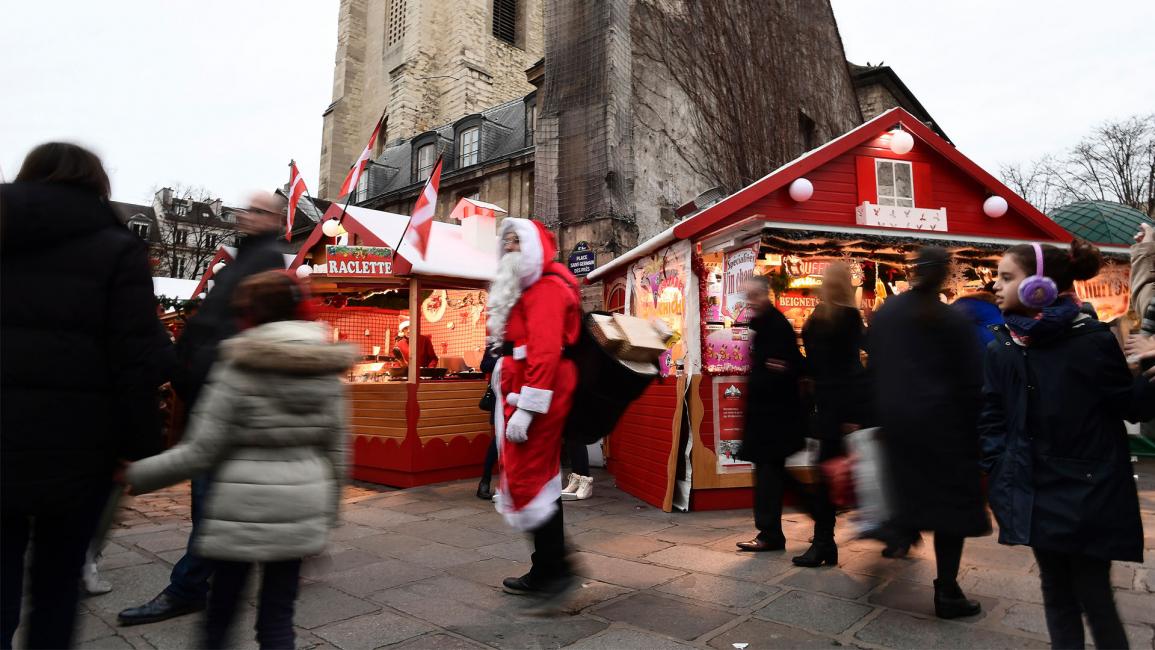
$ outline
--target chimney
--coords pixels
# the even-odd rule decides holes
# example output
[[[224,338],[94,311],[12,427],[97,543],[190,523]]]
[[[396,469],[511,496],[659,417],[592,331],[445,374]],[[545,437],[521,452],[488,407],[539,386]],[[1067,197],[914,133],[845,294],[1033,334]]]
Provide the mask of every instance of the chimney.
[[[173,192],[172,188],[164,187],[157,193],[162,206],[167,208],[172,205]]]
[[[210,209],[212,213],[215,217],[220,218],[221,214],[222,204],[222,200],[219,198],[217,198],[212,200],[209,204]]]
[[[487,252],[496,250],[496,213],[506,214],[507,211],[496,205],[470,199],[462,198],[455,207],[451,215],[451,220],[458,220],[461,224],[463,239],[476,250]]]

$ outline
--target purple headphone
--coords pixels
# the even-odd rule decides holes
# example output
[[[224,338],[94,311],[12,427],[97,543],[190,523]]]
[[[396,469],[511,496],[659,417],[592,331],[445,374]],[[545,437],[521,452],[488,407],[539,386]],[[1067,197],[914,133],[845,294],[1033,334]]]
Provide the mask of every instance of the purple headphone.
[[[1018,288],[1018,296],[1021,303],[1028,308],[1039,310],[1051,305],[1058,298],[1058,291],[1056,283],[1049,277],[1044,274],[1043,250],[1040,244],[1032,243],[1036,259],[1036,272],[1022,281]]]

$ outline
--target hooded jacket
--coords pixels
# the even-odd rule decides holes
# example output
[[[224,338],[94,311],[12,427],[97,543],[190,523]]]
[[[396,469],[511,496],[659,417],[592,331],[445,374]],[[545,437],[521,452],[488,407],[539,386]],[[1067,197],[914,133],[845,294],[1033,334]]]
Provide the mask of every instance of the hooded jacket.
[[[220,358],[193,414],[185,442],[165,453],[132,465],[127,478],[136,493],[144,493],[206,473],[212,477],[203,520],[193,544],[196,553],[207,558],[238,561],[275,561],[315,555],[324,548],[329,528],[335,525],[342,485],[346,475],[346,414],[345,387],[339,375],[352,364],[355,352],[348,346],[329,343],[324,325],[301,321],[281,321],[254,327],[222,343]]]
[[[0,378],[0,428],[4,508],[35,512],[75,507],[77,494],[108,490],[117,458],[136,459],[159,451],[161,439],[156,390],[161,381],[158,370],[161,348],[170,344],[157,319],[146,244],[119,223],[108,202],[94,193],[66,185],[19,182],[0,186]]]

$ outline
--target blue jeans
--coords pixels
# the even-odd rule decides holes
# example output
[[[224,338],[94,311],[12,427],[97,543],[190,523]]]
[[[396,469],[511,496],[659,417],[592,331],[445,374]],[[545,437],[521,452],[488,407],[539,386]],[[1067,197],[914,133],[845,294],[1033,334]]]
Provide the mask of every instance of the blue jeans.
[[[191,513],[192,529],[185,555],[174,565],[170,577],[170,584],[164,591],[173,598],[184,601],[201,602],[206,600],[209,590],[209,582],[215,568],[211,561],[195,555],[191,550],[193,541],[196,536],[203,517],[204,504],[211,479],[208,475],[191,480]]]
[[[295,634],[293,626],[294,605],[299,590],[301,559],[263,563],[256,628],[259,647],[263,650],[292,650],[295,646]],[[255,563],[226,561],[216,561],[212,592],[207,609],[203,647],[213,650],[235,646],[230,640],[230,631],[236,618],[246,584]]]

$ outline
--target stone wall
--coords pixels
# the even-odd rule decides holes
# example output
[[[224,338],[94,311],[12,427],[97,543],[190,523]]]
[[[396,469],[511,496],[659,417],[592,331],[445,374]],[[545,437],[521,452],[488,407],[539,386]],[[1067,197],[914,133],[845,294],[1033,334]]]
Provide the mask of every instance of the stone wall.
[[[901,104],[898,100],[881,82],[867,85],[861,85],[856,88],[859,105],[864,119],[868,121],[888,110]]]
[[[333,198],[350,165],[357,158],[382,110],[389,119],[384,141],[392,142],[412,136],[531,92],[534,88],[526,81],[525,70],[541,59],[544,49],[543,0],[519,0],[518,44],[512,46],[492,36],[492,0],[341,0],[334,74],[333,105],[324,120],[319,197]],[[395,22],[403,16],[404,26],[399,32]]]

